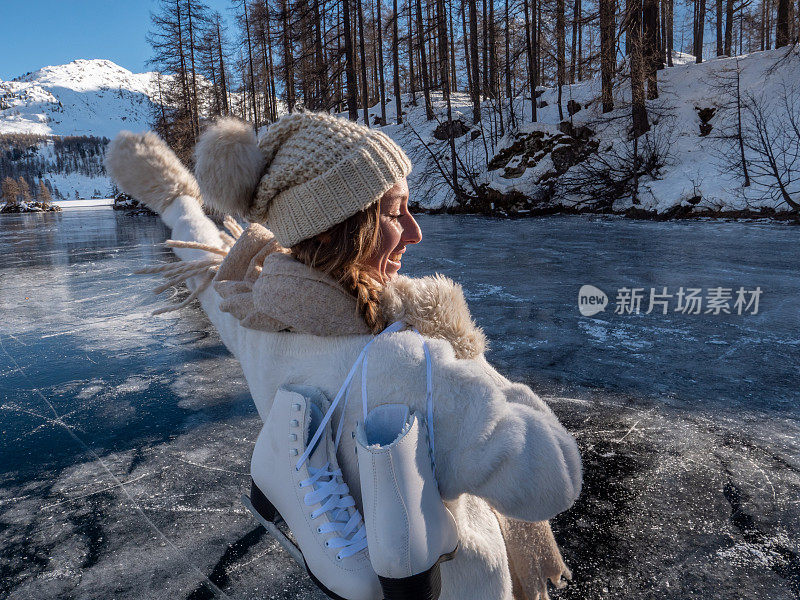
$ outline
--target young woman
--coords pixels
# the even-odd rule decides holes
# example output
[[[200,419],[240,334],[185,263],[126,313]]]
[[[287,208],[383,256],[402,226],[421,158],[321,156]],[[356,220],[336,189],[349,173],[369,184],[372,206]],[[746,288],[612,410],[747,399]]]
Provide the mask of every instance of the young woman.
[[[420,228],[408,209],[410,161],[401,148],[382,132],[324,113],[302,112],[283,116],[256,138],[250,126],[227,118],[206,130],[197,146],[196,181],[154,134],[120,134],[108,150],[107,167],[121,189],[156,209],[181,245],[175,251],[183,261],[199,260],[188,282],[228,347],[240,361],[260,416],[266,418],[278,387],[287,383],[317,386],[332,400],[364,344],[393,321],[402,320],[421,331],[430,349],[433,367],[435,458],[440,492],[458,525],[460,548],[454,559],[442,565],[442,598],[504,600],[515,598],[545,597],[548,577],[559,586],[562,575],[569,577],[545,520],[571,507],[580,492],[582,473],[577,445],[546,404],[527,386],[507,380],[485,360],[486,336],[473,322],[459,285],[440,274],[415,279],[400,274],[403,253],[422,239]],[[369,408],[386,403],[405,403],[424,414],[426,382],[425,357],[417,334],[406,329],[381,337],[369,352]],[[358,505],[360,490],[354,436],[344,434],[337,455],[344,477]],[[233,225],[235,244],[206,217],[199,202],[201,190],[203,202],[220,212],[249,220],[252,224],[242,233]],[[352,400],[334,415],[334,423],[344,417],[344,432],[352,432],[361,414],[360,381],[354,378]]]

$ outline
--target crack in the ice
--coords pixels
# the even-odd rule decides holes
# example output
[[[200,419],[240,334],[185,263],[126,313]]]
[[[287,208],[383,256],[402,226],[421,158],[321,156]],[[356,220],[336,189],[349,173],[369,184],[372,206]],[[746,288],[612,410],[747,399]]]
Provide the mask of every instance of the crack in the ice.
[[[768,561],[767,566],[778,575],[786,580],[794,597],[800,599],[800,555],[769,537],[758,529],[755,518],[743,509],[743,499],[745,495],[741,488],[733,481],[730,471],[726,468],[728,478],[723,487],[723,495],[733,509],[729,518],[734,527],[740,531],[745,541],[756,546],[763,552],[780,556],[781,561]]]
[[[258,526],[234,542],[228,545],[224,553],[214,566],[207,578],[221,589],[225,587],[229,580],[229,568],[242,558],[254,546],[259,543],[266,533],[266,530],[262,526]],[[185,600],[208,600],[214,597],[206,586],[201,585],[190,593]]]
[[[83,447],[102,468],[112,480],[118,484],[119,488],[131,503],[133,508],[143,519],[164,541],[187,566],[206,580],[200,584],[207,587],[209,592],[227,598],[228,596],[210,580],[206,577],[202,570],[187,558],[178,548],[156,525],[145,513],[138,502],[133,498],[119,479],[95,450],[91,447],[69,427],[61,421],[62,418],[51,401],[37,388],[30,390],[37,394],[53,415],[53,421],[61,425],[79,446]],[[4,332],[0,332],[0,349],[8,358],[14,368],[26,379],[30,379],[16,360],[3,343]]]
[[[81,565],[81,569],[89,569],[99,562],[102,549],[105,545],[103,533],[103,528],[101,523],[102,513],[100,499],[96,497],[88,498],[90,506],[89,515],[76,515],[73,513],[69,515],[69,519],[72,523],[74,527],[74,533],[85,536],[86,542],[86,555]],[[102,499],[109,501],[114,497],[107,491],[101,493]]]

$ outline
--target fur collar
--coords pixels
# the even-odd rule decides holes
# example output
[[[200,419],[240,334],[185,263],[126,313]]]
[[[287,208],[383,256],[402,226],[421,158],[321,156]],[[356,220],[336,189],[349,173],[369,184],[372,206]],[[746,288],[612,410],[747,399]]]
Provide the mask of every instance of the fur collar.
[[[446,339],[452,344],[456,358],[475,358],[487,350],[487,341],[484,332],[474,322],[465,299],[461,285],[441,274],[437,273],[433,275],[416,278],[398,275],[385,286],[381,298],[381,309],[388,322],[402,320],[415,327],[425,336]]]
[[[214,282],[215,288],[223,299],[220,309],[233,315],[246,327],[270,331],[286,330],[323,336],[369,334],[369,329],[357,309],[356,300],[331,277],[302,263],[280,249],[269,230],[258,224],[251,224],[241,235],[222,262]],[[473,320],[460,285],[448,277],[438,274],[417,278],[399,275],[385,285],[380,297],[380,309],[388,324],[399,319],[416,328],[425,336],[449,340],[457,358],[474,358],[485,352],[487,347],[486,336]]]

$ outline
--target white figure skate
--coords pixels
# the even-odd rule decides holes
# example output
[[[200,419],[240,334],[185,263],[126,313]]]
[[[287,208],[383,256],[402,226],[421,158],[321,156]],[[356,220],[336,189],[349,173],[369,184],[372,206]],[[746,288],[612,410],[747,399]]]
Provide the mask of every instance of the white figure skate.
[[[428,349],[423,338],[428,380],[428,431],[421,427],[422,418],[416,413],[410,414],[409,407],[402,404],[389,404],[378,406],[367,414],[366,353],[362,366],[362,395],[364,420],[355,430],[364,517],[366,524],[370,560],[382,586],[385,600],[437,600],[441,590],[440,563],[452,559],[457,551],[459,542],[457,527],[452,515],[442,502],[435,477],[433,457],[433,419],[431,361]]]
[[[381,588],[366,551],[367,543],[364,523],[339,469],[328,419],[323,424],[323,413],[329,405],[322,391],[306,386],[288,386],[278,389],[271,409],[257,440],[251,463],[251,497],[242,499],[265,526],[307,570],[312,579],[330,598],[352,600],[377,600],[381,598]],[[280,517],[284,520],[296,539],[302,554],[297,550],[274,524]],[[313,440],[307,439],[315,432]]]

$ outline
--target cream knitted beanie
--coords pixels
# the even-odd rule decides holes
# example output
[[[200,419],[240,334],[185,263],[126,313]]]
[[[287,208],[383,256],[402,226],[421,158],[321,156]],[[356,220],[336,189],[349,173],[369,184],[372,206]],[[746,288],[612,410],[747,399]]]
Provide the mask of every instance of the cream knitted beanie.
[[[205,203],[222,212],[262,223],[273,232],[278,242],[285,248],[325,231],[375,202],[391,187],[410,173],[413,166],[404,151],[385,133],[324,112],[303,111],[284,115],[269,126],[257,139],[250,124],[231,118],[221,119],[203,134],[197,144],[195,172]]]

